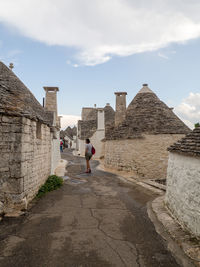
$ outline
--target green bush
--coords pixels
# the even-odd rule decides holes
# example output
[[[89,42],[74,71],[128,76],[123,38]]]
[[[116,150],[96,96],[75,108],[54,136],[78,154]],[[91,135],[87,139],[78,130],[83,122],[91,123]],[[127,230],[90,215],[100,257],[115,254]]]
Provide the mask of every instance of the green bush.
[[[44,185],[41,186],[36,196],[38,198],[40,198],[48,192],[55,190],[62,186],[63,182],[63,179],[62,178],[55,175],[51,175],[51,177],[50,175]]]

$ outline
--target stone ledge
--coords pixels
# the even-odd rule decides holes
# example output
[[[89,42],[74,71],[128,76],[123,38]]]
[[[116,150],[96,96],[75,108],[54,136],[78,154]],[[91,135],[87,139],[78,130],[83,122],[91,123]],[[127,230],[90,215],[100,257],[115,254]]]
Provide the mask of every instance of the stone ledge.
[[[156,188],[160,189],[164,191],[166,191],[166,186],[162,184],[158,184],[160,183],[156,182],[156,179],[155,181],[151,179],[152,180],[143,180],[143,183],[145,183]]]
[[[61,177],[65,176],[66,171],[66,167],[68,163],[68,161],[63,159],[61,159],[57,167],[54,172],[55,174],[56,175]]]
[[[186,267],[193,266],[200,267],[200,241],[190,234],[187,230],[183,229],[177,221],[171,216],[164,203],[164,196],[156,198],[152,203],[148,203],[148,214],[151,220],[154,224],[157,232],[168,242],[168,247],[174,255],[178,262],[181,263],[181,266]]]

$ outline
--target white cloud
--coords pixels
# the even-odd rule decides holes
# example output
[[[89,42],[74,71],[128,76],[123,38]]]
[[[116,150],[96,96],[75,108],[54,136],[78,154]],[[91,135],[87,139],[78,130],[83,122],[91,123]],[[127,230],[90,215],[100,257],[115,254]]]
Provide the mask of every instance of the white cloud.
[[[167,60],[170,58],[166,55],[160,52],[159,51],[158,56]]]
[[[4,53],[0,51],[3,54],[0,54],[0,60],[3,61],[8,65],[10,64],[8,63],[14,63],[14,67],[15,66],[19,65],[19,61],[18,57],[22,52],[23,51],[16,49],[12,49],[14,50],[9,50]],[[1,42],[0,45],[1,47]]]
[[[59,115],[62,116],[61,121],[61,129],[65,129],[69,126],[71,126],[71,127],[77,124],[78,120],[82,119],[81,118],[80,116],[70,115]]]
[[[174,110],[177,115],[191,128],[194,128],[194,124],[198,122],[200,122],[200,93],[193,93],[191,92],[188,97],[181,102]]]
[[[7,56],[9,59],[16,58],[14,57],[22,53],[22,51],[17,49],[12,50],[8,51]]]
[[[0,21],[17,29],[22,34],[26,36],[50,45],[57,45],[73,47],[77,49],[76,64],[83,64],[91,66],[109,61],[114,56],[126,56],[147,51],[152,51],[166,46],[171,43],[176,42],[182,43],[194,38],[200,37],[200,0],[194,0],[127,0],[56,0],[0,0]]]

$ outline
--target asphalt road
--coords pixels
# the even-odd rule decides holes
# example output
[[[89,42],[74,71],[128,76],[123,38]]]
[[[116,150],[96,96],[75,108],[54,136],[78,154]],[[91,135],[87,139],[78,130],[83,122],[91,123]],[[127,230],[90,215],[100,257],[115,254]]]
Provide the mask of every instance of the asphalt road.
[[[0,224],[0,267],[46,267],[106,267],[110,266],[153,267],[165,266],[166,267],[179,266],[167,248],[163,240],[156,232],[154,226],[148,217],[146,205],[148,201],[153,200],[157,195],[138,185],[127,183],[117,177],[116,175],[98,170],[96,170],[97,162],[92,160],[92,174],[85,174],[84,159],[72,156],[71,152],[65,151],[62,155],[63,158],[68,160],[67,174],[68,178],[65,182],[63,187],[48,194],[32,206],[25,216],[15,219],[5,219]]]

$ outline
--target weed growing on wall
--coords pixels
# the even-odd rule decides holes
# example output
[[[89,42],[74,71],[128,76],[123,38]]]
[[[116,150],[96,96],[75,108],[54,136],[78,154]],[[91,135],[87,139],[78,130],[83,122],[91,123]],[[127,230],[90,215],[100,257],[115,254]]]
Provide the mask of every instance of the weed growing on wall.
[[[63,182],[63,179],[62,178],[55,175],[51,175],[51,177],[50,175],[44,185],[41,186],[36,196],[36,198],[40,198],[48,192],[55,190],[62,186]]]

